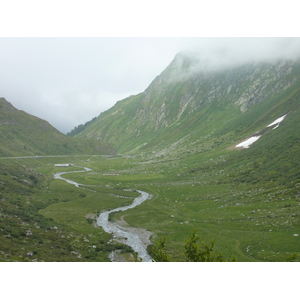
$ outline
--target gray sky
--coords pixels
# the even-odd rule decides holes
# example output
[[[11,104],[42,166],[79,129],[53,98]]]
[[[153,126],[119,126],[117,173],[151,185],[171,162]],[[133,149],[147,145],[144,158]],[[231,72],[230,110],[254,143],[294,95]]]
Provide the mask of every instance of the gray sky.
[[[214,64],[255,59],[264,59],[281,56],[286,57],[292,57],[300,53],[300,38],[175,38],[87,38],[15,38],[1,37],[0,42],[0,96],[4,97],[16,107],[48,121],[61,132],[66,133],[79,124],[86,122],[113,106],[117,100],[121,100],[130,95],[139,93],[144,91],[155,77],[165,69],[178,52],[187,50],[196,51],[209,62]]]

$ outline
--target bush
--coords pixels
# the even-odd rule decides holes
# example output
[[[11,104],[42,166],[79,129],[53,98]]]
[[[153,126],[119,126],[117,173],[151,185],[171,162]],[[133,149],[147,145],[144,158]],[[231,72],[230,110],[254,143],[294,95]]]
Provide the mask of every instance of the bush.
[[[184,253],[186,257],[186,262],[222,262],[224,261],[222,252],[218,254],[213,252],[214,242],[215,241],[211,241],[211,245],[207,245],[202,241],[201,245],[198,244],[198,240],[201,238],[197,235],[197,231],[195,228],[194,231],[186,242],[185,249]],[[156,245],[152,247],[151,251],[152,257],[154,262],[171,262],[171,257],[164,251],[165,243],[165,236],[161,241],[156,243]],[[235,257],[232,259],[226,261],[236,261]]]

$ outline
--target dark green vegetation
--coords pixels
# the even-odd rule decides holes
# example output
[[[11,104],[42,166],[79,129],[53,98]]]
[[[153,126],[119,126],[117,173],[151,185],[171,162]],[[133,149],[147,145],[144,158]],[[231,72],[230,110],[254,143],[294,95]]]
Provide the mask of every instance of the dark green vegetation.
[[[92,156],[45,157],[37,159],[1,160],[4,172],[0,180],[1,195],[0,208],[3,230],[12,230],[1,237],[2,257],[15,260],[27,259],[50,260],[108,260],[108,253],[121,247],[117,242],[109,243],[110,235],[93,226],[97,212],[128,204],[137,193],[122,190],[128,188],[146,191],[153,197],[131,210],[113,213],[111,220],[125,222],[131,227],[142,228],[152,232],[152,242],[160,241],[165,235],[164,252],[175,261],[185,261],[185,238],[196,228],[202,241],[215,241],[214,252],[221,253],[226,260],[235,257],[237,261],[274,261],[299,260],[295,253],[300,251],[300,136],[300,66],[299,61],[282,61],[271,63],[250,64],[211,71],[200,70],[198,60],[178,55],[166,70],[154,80],[145,92],[125,99],[87,124],[74,139],[80,144],[99,139],[113,146],[121,155],[112,157]],[[70,163],[91,168],[92,172],[65,174],[65,178],[84,184],[97,185],[91,191],[77,188],[61,180],[53,180],[52,174],[59,171],[53,167],[55,163]],[[239,149],[234,146],[251,136],[262,135],[249,149]],[[287,115],[278,128],[267,126],[282,115]],[[29,210],[30,216],[24,220],[18,215]],[[126,248],[125,259],[132,260],[131,252]],[[27,226],[38,234],[27,235]],[[36,252],[32,257],[26,256],[26,251]],[[48,247],[51,239],[47,235],[53,234],[52,246]],[[6,224],[4,218],[13,220]],[[116,197],[116,195],[132,197],[126,198]],[[59,242],[57,246],[53,242],[56,238]],[[40,240],[29,240],[38,236]]]
[[[109,261],[108,254],[113,250],[118,250],[122,252],[132,252],[131,248],[116,242],[109,242],[111,237],[100,229],[95,226],[95,217],[101,210],[118,207],[128,202],[129,198],[121,198],[114,195],[133,197],[139,195],[134,192],[125,192],[119,189],[95,188],[96,193],[90,189],[86,190],[76,188],[60,180],[53,180],[52,176],[46,175],[63,170],[60,168],[55,168],[52,162],[54,158],[26,159],[0,159],[0,228],[1,232],[0,239],[0,261],[14,260],[19,261]],[[79,162],[88,158],[83,156],[69,157],[74,162]],[[64,161],[66,159],[57,157],[54,162]],[[75,166],[64,169],[75,170]]]
[[[16,109],[8,102],[4,98],[0,98],[0,138],[1,142],[0,147],[0,157],[38,155],[52,155],[75,154],[102,154],[115,153],[114,149],[105,143],[91,140],[87,141],[82,141],[68,137],[58,131],[47,122],[41,119]]]
[[[213,252],[214,245],[214,241],[211,241],[211,245],[206,244],[202,241],[200,246],[199,242],[200,238],[195,228],[194,231],[190,236],[190,238],[186,241],[184,255],[185,253],[185,262],[223,262],[224,260],[222,253],[216,254],[218,253]],[[156,245],[152,247],[151,252],[153,261],[158,262],[171,262],[171,257],[164,251],[165,245],[165,236],[161,241],[156,243]],[[234,259],[226,260],[231,262],[235,261],[235,257]]]
[[[71,137],[76,135],[80,133],[82,131],[90,124],[96,120],[96,117],[94,118],[90,121],[86,122],[85,124],[81,124],[77,126],[69,132],[66,134]]]

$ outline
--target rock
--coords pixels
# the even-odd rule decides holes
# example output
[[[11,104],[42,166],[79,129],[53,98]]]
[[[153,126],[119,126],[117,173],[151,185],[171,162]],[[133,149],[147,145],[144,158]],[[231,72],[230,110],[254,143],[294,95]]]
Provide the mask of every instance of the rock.
[[[26,231],[26,236],[28,236],[32,235],[32,231],[30,229]]]

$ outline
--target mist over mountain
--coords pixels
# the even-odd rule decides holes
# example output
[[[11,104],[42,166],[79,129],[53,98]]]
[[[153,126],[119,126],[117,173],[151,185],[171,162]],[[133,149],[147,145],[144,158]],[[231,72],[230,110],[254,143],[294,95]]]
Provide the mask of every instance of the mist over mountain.
[[[193,53],[201,63],[196,66],[205,69],[218,68],[226,66],[231,66],[241,63],[282,58],[296,58],[300,52],[300,38],[218,38],[195,38],[0,38],[1,53],[0,62],[3,71],[0,75],[0,96],[6,98],[17,108],[46,120],[61,132],[66,133],[79,124],[84,124],[100,113],[112,107],[115,103],[127,97],[144,91],[157,74],[166,68],[177,53]]]
[[[298,39],[289,38],[281,39],[248,38],[229,39],[221,38],[220,39],[208,41],[206,47],[200,47],[196,45],[181,52],[184,56],[192,57],[197,60],[197,64],[194,66],[195,72],[200,71],[209,71],[218,70],[230,67],[234,67],[243,64],[248,63],[273,62],[280,59],[287,60],[296,60],[300,58],[299,49],[300,45]]]
[[[6,235],[1,235],[1,260],[41,261],[110,261],[112,253],[125,261],[132,260],[132,249],[118,244],[112,245],[112,236],[94,224],[100,211],[112,211],[109,222],[115,222],[150,236],[153,244],[165,235],[167,239],[166,249],[176,261],[185,261],[182,252],[186,238],[194,228],[198,229],[202,239],[208,241],[216,239],[220,251],[227,257],[236,256],[238,261],[297,261],[299,248],[300,154],[300,59],[290,56],[261,60],[250,60],[237,57],[227,60],[226,52],[220,52],[217,62],[197,54],[180,52],[143,92],[118,101],[114,106],[84,124],[76,126],[69,137],[62,134],[47,122],[15,108],[5,98],[0,99],[1,170],[0,175],[1,222]],[[147,191],[151,196],[143,204],[129,210],[116,212],[114,208],[126,205],[137,196],[137,191]],[[67,182],[62,182],[54,173],[69,177]],[[153,248],[150,244],[147,250],[150,255]],[[24,155],[32,157],[19,159]]]
[[[165,153],[172,151],[185,151],[186,147],[193,151],[202,143],[208,143],[223,136],[223,142],[231,140],[232,144],[248,134],[254,134],[253,130],[260,129],[255,125],[258,120],[270,123],[280,116],[296,108],[298,104],[294,103],[293,107],[287,105],[284,100],[294,93],[298,93],[300,68],[300,62],[293,51],[279,56],[271,56],[263,60],[255,60],[253,54],[250,60],[246,57],[235,57],[231,51],[229,56],[220,50],[218,56],[214,61],[212,53],[208,58],[199,53],[179,53],[162,73],[156,77],[145,91],[137,95],[131,96],[119,102],[110,109],[102,113],[95,119],[82,128],[76,137],[101,140],[114,145],[119,152],[133,152],[144,150]]]

